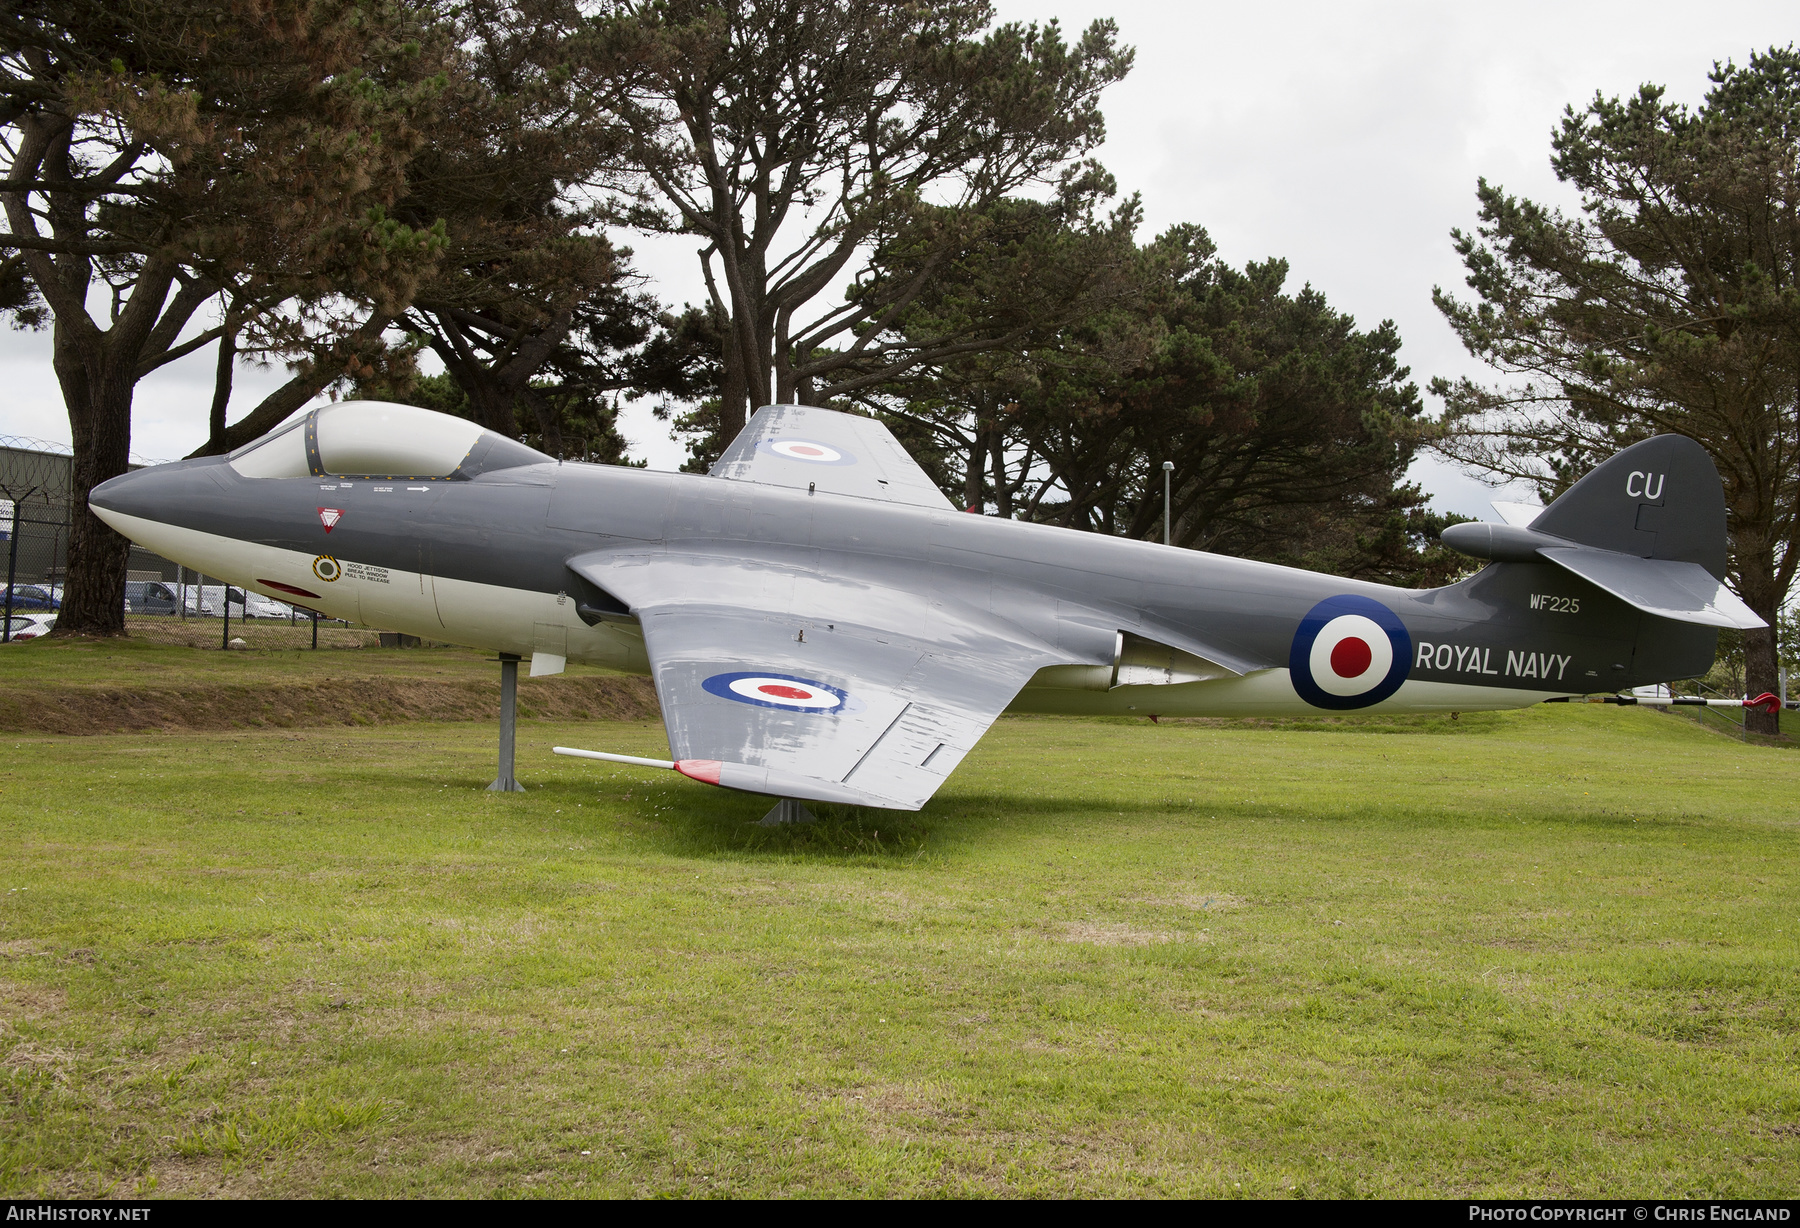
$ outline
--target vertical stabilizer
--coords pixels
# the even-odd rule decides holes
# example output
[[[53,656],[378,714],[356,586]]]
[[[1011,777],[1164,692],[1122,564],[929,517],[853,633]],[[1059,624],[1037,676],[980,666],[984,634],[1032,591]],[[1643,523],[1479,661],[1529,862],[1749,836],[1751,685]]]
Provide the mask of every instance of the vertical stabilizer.
[[[1631,446],[1598,466],[1552,503],[1530,525],[1531,530],[1590,547],[1648,558],[1698,564],[1718,580],[1725,578],[1727,554],[1726,515],[1722,486],[1713,462],[1699,443],[1681,435],[1660,435]]]

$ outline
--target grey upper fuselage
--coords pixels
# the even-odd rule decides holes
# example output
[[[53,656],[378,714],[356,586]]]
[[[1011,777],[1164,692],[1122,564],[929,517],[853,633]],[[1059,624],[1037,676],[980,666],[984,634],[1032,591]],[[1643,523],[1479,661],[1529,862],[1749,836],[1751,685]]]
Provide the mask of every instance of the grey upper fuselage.
[[[1208,658],[1241,673],[1287,666],[1300,621],[1322,599],[1345,594],[1369,597],[1397,613],[1416,645],[1435,646],[1410,663],[1410,679],[1561,693],[1607,690],[1699,672],[1711,658],[1713,633],[1649,617],[1548,562],[1496,565],[1454,586],[1416,592],[1267,564],[1066,529],[755,482],[582,464],[539,463],[484,473],[468,480],[409,483],[405,478],[248,478],[213,458],[138,471],[95,489],[94,504],[128,514],[262,545],[516,590],[568,594],[581,604],[603,609],[618,604],[567,567],[567,559],[608,550],[696,552],[815,572],[852,585],[860,576],[985,611],[1083,665],[1111,660],[1121,629]],[[1554,676],[1504,674],[1497,666],[1510,653],[1552,654],[1563,662]],[[327,536],[321,529],[321,504],[344,513]],[[769,609],[768,617],[812,618],[812,610]],[[1694,670],[1670,671],[1670,653],[1698,663]],[[1574,615],[1534,597],[1579,604]],[[1659,661],[1654,675],[1637,668],[1636,659]]]

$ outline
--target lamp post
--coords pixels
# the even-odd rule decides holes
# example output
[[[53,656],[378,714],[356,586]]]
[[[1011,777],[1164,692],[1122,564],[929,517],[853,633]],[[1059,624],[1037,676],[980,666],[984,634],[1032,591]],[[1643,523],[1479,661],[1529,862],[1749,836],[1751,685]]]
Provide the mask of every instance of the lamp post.
[[[1171,545],[1171,484],[1174,465],[1172,461],[1165,460],[1162,464],[1163,475],[1165,480],[1163,528],[1164,544]]]

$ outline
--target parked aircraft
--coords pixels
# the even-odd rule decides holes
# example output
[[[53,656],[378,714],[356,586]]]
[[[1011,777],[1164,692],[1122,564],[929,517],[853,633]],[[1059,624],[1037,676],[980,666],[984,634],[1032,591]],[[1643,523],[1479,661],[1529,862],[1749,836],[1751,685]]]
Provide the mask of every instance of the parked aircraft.
[[[1765,626],[1726,586],[1725,510],[1719,477],[1701,447],[1677,435],[1646,439],[1602,464],[1527,524],[1456,525],[1443,540],[1490,565],[1454,585],[1415,591],[1150,543],[959,512],[878,421],[794,404],[762,408],[706,476],[562,462],[463,420],[408,406],[353,401],[314,410],[233,454],[141,469],[95,488],[90,506],[132,541],[213,577],[354,622],[529,658],[533,676],[560,672],[571,659],[654,676],[673,758],[646,761],[712,784],[785,798],[919,809],[1002,712],[1244,716],[1501,709],[1697,676],[1713,664],[1718,628]]]

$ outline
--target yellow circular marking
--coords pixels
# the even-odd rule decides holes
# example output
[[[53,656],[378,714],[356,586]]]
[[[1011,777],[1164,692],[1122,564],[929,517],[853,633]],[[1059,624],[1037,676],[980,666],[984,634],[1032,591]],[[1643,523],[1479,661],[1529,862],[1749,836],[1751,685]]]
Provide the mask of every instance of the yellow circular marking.
[[[342,576],[342,566],[333,556],[322,555],[315,558],[312,567],[315,575],[321,580],[327,582],[334,582]]]

